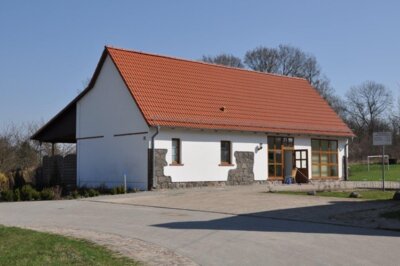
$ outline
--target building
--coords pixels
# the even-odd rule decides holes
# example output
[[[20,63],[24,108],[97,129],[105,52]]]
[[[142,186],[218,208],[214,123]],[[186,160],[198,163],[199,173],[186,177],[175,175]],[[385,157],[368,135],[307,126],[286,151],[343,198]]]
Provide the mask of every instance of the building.
[[[88,87],[31,138],[42,142],[59,143],[76,143],[77,157],[77,181],[78,186],[121,185],[125,175],[129,187],[144,189],[155,187],[177,187],[224,184],[244,184],[269,181],[283,181],[286,176],[295,175],[298,182],[310,180],[336,180],[344,178],[348,138],[352,137],[353,133],[305,79],[289,77],[221,66],[110,47],[106,46]]]

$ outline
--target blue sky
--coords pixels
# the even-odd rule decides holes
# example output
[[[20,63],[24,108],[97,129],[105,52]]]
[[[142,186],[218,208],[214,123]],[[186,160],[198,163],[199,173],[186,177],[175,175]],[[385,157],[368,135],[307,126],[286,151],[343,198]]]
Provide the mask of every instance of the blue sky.
[[[100,0],[36,1],[1,0],[0,5],[0,129],[11,122],[47,121],[75,97],[85,82],[92,74],[105,45],[127,48],[191,59],[199,59],[203,54],[214,55],[224,51],[242,57],[246,51],[261,45],[273,47],[281,43],[296,46],[316,56],[325,74],[331,81],[338,94],[344,95],[347,89],[366,80],[372,80],[385,84],[396,93],[400,88],[400,1],[324,1],[320,0],[286,1],[227,0],[199,1],[104,1]]]

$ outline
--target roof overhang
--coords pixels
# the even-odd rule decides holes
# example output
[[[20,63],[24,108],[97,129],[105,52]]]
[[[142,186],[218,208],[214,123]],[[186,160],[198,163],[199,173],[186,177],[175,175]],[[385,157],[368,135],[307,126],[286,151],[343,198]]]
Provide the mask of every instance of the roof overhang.
[[[107,56],[107,51],[108,50],[104,49],[103,53],[98,63],[95,71],[87,87],[61,111],[47,123],[31,136],[31,140],[36,140],[41,142],[60,143],[76,143],[76,106],[78,101],[92,88],[93,88],[99,74],[102,66]]]
[[[31,139],[36,140],[41,142],[60,143],[76,143],[76,102],[72,102],[39,130],[35,134],[31,136]]]

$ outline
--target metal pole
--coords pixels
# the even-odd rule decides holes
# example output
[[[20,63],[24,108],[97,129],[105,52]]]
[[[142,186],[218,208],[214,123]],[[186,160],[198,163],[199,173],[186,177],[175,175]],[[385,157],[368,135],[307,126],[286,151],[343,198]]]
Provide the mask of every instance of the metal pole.
[[[382,187],[384,192],[385,190],[385,172],[384,159],[385,161],[384,156],[384,152],[385,148],[384,147],[386,146],[382,145]]]
[[[127,191],[127,179],[126,181],[127,178],[125,173],[124,175],[124,192],[126,195]]]

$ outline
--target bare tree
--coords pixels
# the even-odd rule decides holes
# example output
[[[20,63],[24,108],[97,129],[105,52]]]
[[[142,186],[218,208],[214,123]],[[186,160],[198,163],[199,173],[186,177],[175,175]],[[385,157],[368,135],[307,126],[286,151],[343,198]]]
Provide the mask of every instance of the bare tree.
[[[316,59],[313,55],[304,52],[298,48],[288,45],[280,45],[276,48],[258,47],[249,51],[245,55],[244,63],[252,70],[283,75],[288,76],[305,78],[320,94],[328,103],[341,117],[345,117],[345,106],[343,101],[340,97],[336,95],[334,90],[331,86],[328,78],[321,74],[321,69]]]
[[[219,54],[221,55],[213,56],[204,56],[202,57],[202,61],[204,62],[221,65],[239,68],[243,68],[244,66],[240,58],[230,54]]]
[[[392,108],[392,94],[390,90],[383,85],[372,81],[367,81],[360,85],[351,88],[346,95],[346,99],[347,111],[354,129],[360,133],[364,131],[371,135],[379,121],[383,120],[385,119],[384,115]]]
[[[246,52],[244,62],[250,69],[257,71],[271,73],[278,73],[280,63],[279,59],[279,55],[277,50],[273,48],[259,47]]]
[[[298,48],[288,45],[279,45],[278,48],[258,47],[246,53],[244,61],[249,68],[254,70],[263,72],[281,74],[281,75],[306,78],[312,85],[319,78],[321,70],[315,57],[302,51]]]

